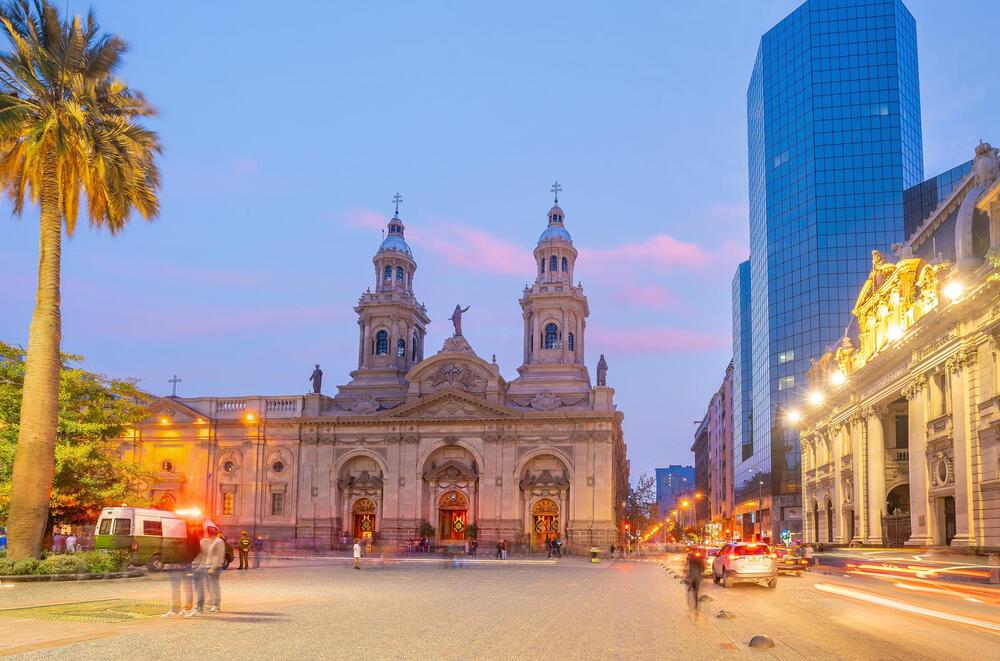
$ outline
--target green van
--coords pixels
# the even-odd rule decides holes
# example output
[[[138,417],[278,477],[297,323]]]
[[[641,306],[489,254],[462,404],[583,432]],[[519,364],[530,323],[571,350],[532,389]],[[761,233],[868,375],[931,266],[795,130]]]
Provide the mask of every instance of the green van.
[[[219,527],[207,518],[197,515],[183,516],[171,511],[128,507],[112,507],[103,509],[98,519],[95,536],[95,549],[102,551],[119,549],[130,550],[132,554],[131,564],[136,566],[145,565],[151,570],[160,570],[165,563],[183,563],[192,561],[198,552],[200,539],[207,534],[212,534]],[[227,568],[232,558],[232,553],[227,542],[226,556],[223,568]]]

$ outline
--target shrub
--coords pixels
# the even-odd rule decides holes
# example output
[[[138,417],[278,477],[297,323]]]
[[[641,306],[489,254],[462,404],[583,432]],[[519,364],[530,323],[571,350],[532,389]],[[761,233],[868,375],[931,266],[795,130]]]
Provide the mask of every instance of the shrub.
[[[83,573],[87,571],[87,563],[84,559],[72,554],[63,554],[59,555],[53,555],[48,557],[39,563],[34,573],[41,574],[70,574]]]
[[[11,574],[16,575],[27,575],[35,573],[40,563],[39,561],[33,558],[27,558],[15,562],[13,566]]]
[[[78,554],[77,556],[84,560],[89,573],[111,573],[124,571],[131,559],[131,553],[126,550],[112,550],[107,553],[95,551],[90,551]]]
[[[14,571],[15,561],[4,557],[5,558],[0,558],[0,575],[13,575]]]

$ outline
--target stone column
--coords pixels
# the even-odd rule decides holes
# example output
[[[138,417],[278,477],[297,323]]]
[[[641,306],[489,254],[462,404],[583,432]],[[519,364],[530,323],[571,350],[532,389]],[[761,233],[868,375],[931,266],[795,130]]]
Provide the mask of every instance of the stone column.
[[[561,356],[560,361],[565,364],[566,361],[566,357],[568,349],[568,334],[569,336],[568,320],[565,307],[562,310],[560,330],[561,335],[560,339],[561,351]]]
[[[927,435],[927,378],[920,376],[912,381],[903,392],[908,401],[908,436],[909,458],[908,465],[909,475],[911,535],[905,545],[920,546],[933,545],[931,526],[932,515],[928,493],[928,466],[926,449]]]
[[[949,370],[953,437],[953,465],[955,485],[956,535],[950,546],[959,546],[972,547],[976,546],[977,535],[974,516],[973,469],[973,438],[976,433],[970,422],[969,409],[972,365],[966,352],[962,350],[948,361],[947,365]]]
[[[867,414],[867,467],[866,479],[868,486],[868,517],[867,544],[876,545],[882,545],[881,515],[884,514],[886,498],[885,487],[885,442],[882,418],[885,411],[880,407],[872,407]]]
[[[849,540],[845,539],[846,532],[843,526],[843,506],[842,463],[844,435],[839,426],[829,432],[830,452],[830,461],[832,465],[833,488],[832,492],[834,536],[833,543],[838,544],[846,544]]]
[[[857,415],[850,420],[850,439],[852,451],[853,481],[853,516],[855,520],[854,529],[854,539],[864,540],[867,527],[868,514],[865,505],[866,486],[865,473],[866,460],[862,451],[864,446],[863,439],[865,433],[863,416]]]
[[[523,362],[525,364],[529,363],[531,344],[533,338],[531,334],[532,332],[530,320],[530,315],[525,315],[524,320],[523,354],[524,355]]]
[[[363,345],[362,352],[363,358],[361,367],[365,366],[369,363],[371,354],[371,327],[370,322],[366,319],[363,323],[364,330],[363,333]]]

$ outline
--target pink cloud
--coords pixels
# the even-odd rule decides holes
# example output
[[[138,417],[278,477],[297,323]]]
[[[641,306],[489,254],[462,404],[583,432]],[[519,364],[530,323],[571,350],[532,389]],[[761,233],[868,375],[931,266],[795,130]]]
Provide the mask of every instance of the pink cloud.
[[[534,259],[531,252],[479,229],[457,224],[436,225],[433,230],[413,232],[412,242],[428,250],[452,266],[504,276],[523,276],[534,272]]]
[[[731,345],[731,337],[725,333],[716,333],[664,327],[626,328],[616,328],[595,326],[589,330],[588,342],[604,351],[614,351],[621,354],[659,354],[692,351],[708,351],[724,349]]]
[[[353,210],[345,214],[345,219],[348,224],[355,227],[374,229],[384,229],[388,223],[388,219],[377,213],[365,210]]]
[[[664,270],[668,270],[680,267],[685,268],[697,268],[705,266],[711,259],[711,254],[697,244],[684,242],[667,235],[655,235],[639,243],[629,243],[606,249],[580,248],[581,259],[586,259],[588,264],[629,264],[650,263]]]
[[[628,304],[635,306],[649,308],[666,308],[678,303],[680,299],[677,294],[660,285],[642,285],[636,284],[625,287],[621,293],[623,300]]]

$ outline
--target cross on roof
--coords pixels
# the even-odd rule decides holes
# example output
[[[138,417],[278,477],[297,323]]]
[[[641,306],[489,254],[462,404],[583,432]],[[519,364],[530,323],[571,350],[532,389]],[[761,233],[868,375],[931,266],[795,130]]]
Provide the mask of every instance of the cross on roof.
[[[398,216],[399,209],[399,205],[403,200],[402,196],[397,192],[394,196],[392,201],[394,202],[395,206],[395,216]]]
[[[171,379],[167,381],[172,384],[172,397],[176,397],[176,389],[177,383],[182,382],[182,379],[178,378],[176,374]]]
[[[558,206],[558,194],[563,190],[561,186],[558,181],[555,181],[550,189],[550,191],[554,193],[554,203]]]

